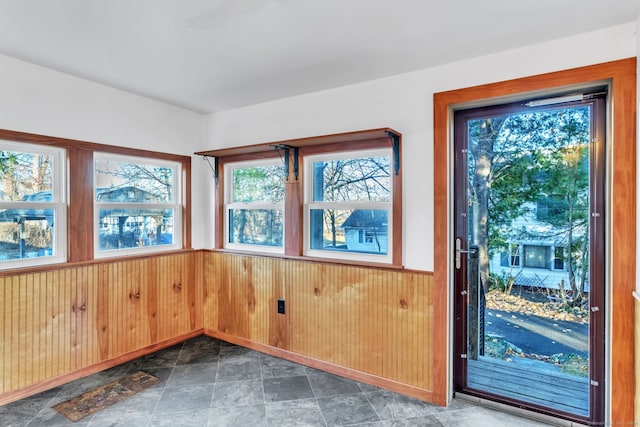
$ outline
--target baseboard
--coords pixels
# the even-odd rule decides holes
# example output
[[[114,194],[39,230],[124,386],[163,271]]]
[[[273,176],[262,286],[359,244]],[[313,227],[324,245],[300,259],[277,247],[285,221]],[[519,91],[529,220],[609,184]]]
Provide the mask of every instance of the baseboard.
[[[45,380],[26,387],[5,393],[0,394],[0,406],[25,398],[50,389],[113,367],[140,357],[177,344],[191,338],[199,336],[203,334],[203,330],[199,329],[189,333],[158,343],[154,344],[138,350],[124,354],[115,358],[111,359],[51,378]]]
[[[428,402],[437,404],[434,400],[434,394],[432,391],[419,388],[392,380],[345,367],[279,348],[252,341],[244,338],[205,328],[204,334],[211,337],[277,357],[337,375],[346,378],[382,388]]]

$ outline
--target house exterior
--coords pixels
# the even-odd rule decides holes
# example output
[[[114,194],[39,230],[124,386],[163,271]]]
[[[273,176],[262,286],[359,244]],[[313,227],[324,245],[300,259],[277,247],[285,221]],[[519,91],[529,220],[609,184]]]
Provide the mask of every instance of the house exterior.
[[[387,212],[383,210],[354,210],[341,227],[344,229],[347,250],[370,253],[387,253],[388,233]]]
[[[527,203],[523,210],[525,214],[517,218],[505,229],[509,235],[508,249],[493,252],[490,262],[490,272],[507,280],[512,279],[514,285],[543,290],[547,289],[551,294],[563,287],[568,290],[569,284],[566,259],[568,255],[567,244],[567,229],[544,221],[547,208],[543,203]],[[584,237],[585,227],[580,227],[572,231],[574,242]],[[583,291],[589,292],[588,274],[586,276]]]

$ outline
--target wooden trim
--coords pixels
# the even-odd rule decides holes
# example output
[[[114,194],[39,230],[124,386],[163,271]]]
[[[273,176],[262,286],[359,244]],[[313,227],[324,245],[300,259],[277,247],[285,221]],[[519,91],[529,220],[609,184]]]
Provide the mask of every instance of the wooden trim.
[[[386,270],[401,270],[407,272],[414,272],[428,274],[433,274],[431,271],[406,269],[403,265],[397,265],[381,263],[375,263],[362,261],[348,260],[336,258],[329,258],[302,256],[282,254],[277,254],[261,252],[242,251],[233,249],[229,249],[223,248],[219,249],[202,249],[203,251],[212,252],[217,252],[240,256],[262,257],[284,259],[314,263],[319,263],[333,265],[340,265],[358,267],[372,268]]]
[[[303,236],[304,220],[303,216],[304,190],[303,191],[304,162],[298,161],[298,173],[297,178],[294,174],[294,156],[290,154],[289,163],[289,175],[285,185],[285,199],[284,216],[285,220],[284,239],[285,256],[302,256],[303,252]]]
[[[201,329],[159,343],[148,346],[142,349],[127,353],[112,359],[108,360],[65,374],[57,376],[17,390],[2,394],[0,394],[0,406],[22,399],[47,390],[93,374],[141,357],[185,341],[203,334],[203,330]]]
[[[337,365],[307,356],[280,348],[264,344],[226,333],[205,328],[203,334],[208,336],[257,351],[330,373],[346,378],[389,390],[432,403],[433,394],[430,390],[426,390],[401,383],[374,375]]]
[[[403,186],[402,147],[402,137],[400,134],[399,139],[399,149],[398,158],[399,166],[398,173],[396,176],[394,170],[395,166],[392,163],[391,168],[393,191],[393,199],[392,212],[393,222],[392,226],[393,230],[392,249],[393,247],[392,262],[393,266],[402,266],[403,264],[403,223]],[[392,157],[391,162],[395,161]]]
[[[93,259],[94,239],[94,211],[93,196],[94,192],[93,159],[93,152],[73,147],[67,150],[69,169],[72,176],[68,177],[68,186],[67,244],[68,262],[74,262],[85,261]]]
[[[219,249],[224,249],[225,233],[224,227],[226,220],[226,215],[224,207],[225,167],[224,163],[219,163],[218,168],[218,177],[215,183],[214,210],[214,248]]]
[[[376,139],[389,138],[388,132],[398,135],[402,134],[390,128],[375,129],[349,132],[334,134],[301,138],[277,141],[236,147],[204,151],[193,153],[199,155],[213,157],[223,157],[274,151],[274,146],[285,145],[293,147],[308,147],[317,145],[353,143],[358,141]]]
[[[235,155],[230,156],[218,157],[220,165],[224,163],[240,162],[256,160],[260,160],[278,158],[282,156],[281,152],[278,151],[272,148],[272,151],[264,151],[248,153],[241,154]]]
[[[371,149],[387,148],[392,147],[392,138],[387,136],[386,138],[379,138],[360,141],[350,141],[330,144],[309,146],[300,148],[300,156],[308,156],[322,154],[339,153],[343,152],[356,151]],[[397,136],[401,139],[401,134]],[[393,169],[393,164],[391,168]]]
[[[125,155],[151,158],[182,162],[186,159],[190,160],[190,156],[180,155],[140,149],[103,144],[91,142],[55,137],[28,133],[2,129],[0,129],[0,139],[21,142],[45,145],[70,149],[76,149]]]
[[[635,226],[636,184],[636,122],[636,57],[621,60],[535,76],[434,94],[434,291],[435,305],[438,309],[434,321],[434,348],[448,349],[449,311],[449,296],[451,291],[450,264],[451,251],[450,238],[450,227],[451,191],[449,185],[451,143],[450,130],[452,109],[458,105],[474,103],[481,101],[518,96],[526,93],[578,85],[612,82],[611,103],[613,108],[612,133],[612,181],[609,187],[611,204],[610,272],[611,317],[610,332],[612,346],[610,363],[611,373],[610,391],[610,420],[618,424],[633,423],[633,401],[635,382],[633,378],[634,356],[634,313],[633,300],[628,297],[635,285],[636,230]],[[438,400],[447,401],[449,397],[448,387],[450,383],[447,373],[451,357],[448,351],[439,351],[434,359],[435,385],[434,392]]]
[[[192,182],[191,163],[190,158],[182,161],[182,195],[183,193],[182,202],[182,249],[190,249],[192,245]]]
[[[21,268],[0,270],[0,278],[10,276],[34,273],[51,272],[80,267],[107,264],[124,261],[136,260],[187,253],[195,252],[197,251],[190,248],[189,249],[168,251],[164,252],[153,252],[142,254],[117,257],[94,259],[83,261],[44,265]]]

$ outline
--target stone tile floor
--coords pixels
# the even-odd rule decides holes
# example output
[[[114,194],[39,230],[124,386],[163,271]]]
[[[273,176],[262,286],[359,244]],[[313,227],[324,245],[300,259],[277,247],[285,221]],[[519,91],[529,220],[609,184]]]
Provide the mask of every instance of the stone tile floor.
[[[169,426],[173,427],[186,426],[333,426],[338,425],[365,426],[458,426],[482,427],[517,426],[530,427],[547,425],[538,422],[491,410],[455,398],[448,408],[439,407],[395,393],[353,381],[207,337],[201,336],[110,369],[16,402],[0,407],[0,425],[4,427],[13,426]],[[137,370],[142,370],[156,376],[161,380],[156,386],[74,423],[55,411],[50,407]]]

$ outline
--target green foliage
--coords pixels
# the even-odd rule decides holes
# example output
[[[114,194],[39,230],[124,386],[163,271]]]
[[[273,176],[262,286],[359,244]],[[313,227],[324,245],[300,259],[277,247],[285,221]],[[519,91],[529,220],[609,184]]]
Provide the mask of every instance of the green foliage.
[[[533,204],[547,201],[553,207],[547,210],[543,220],[556,227],[581,227],[585,221],[587,210],[585,192],[588,192],[588,146],[590,134],[590,112],[588,107],[555,108],[533,112],[518,113],[469,121],[469,174],[472,206],[477,210],[477,223],[485,223],[489,237],[487,251],[505,251],[517,231],[511,228],[512,222],[517,218],[531,214]],[[478,183],[479,168],[487,168],[486,183]],[[573,217],[567,226],[569,206],[573,209]],[[576,253],[572,245],[572,254]]]
[[[239,168],[233,169],[233,202],[238,202],[247,203],[256,202],[277,203],[284,200],[284,167],[281,165],[273,166],[262,166]]]

